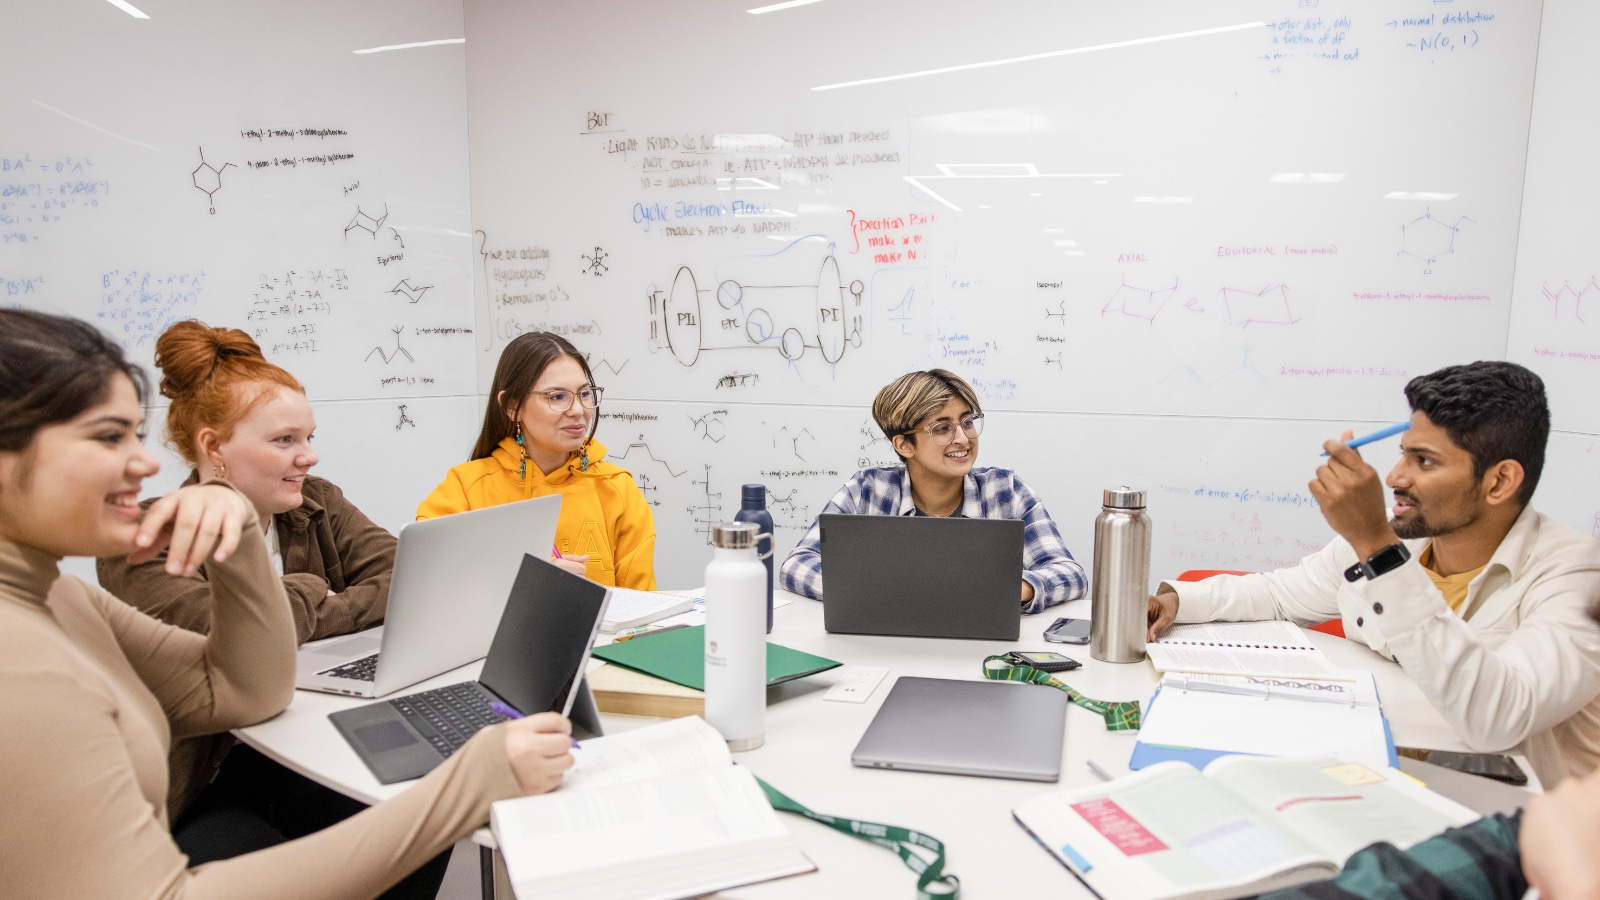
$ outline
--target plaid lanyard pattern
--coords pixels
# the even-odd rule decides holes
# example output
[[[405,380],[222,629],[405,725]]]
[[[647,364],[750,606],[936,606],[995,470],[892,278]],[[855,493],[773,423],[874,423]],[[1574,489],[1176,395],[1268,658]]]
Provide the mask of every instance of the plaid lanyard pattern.
[[[1027,665],[1017,663],[1008,655],[993,655],[986,658],[982,665],[983,674],[987,679],[1026,682],[1058,688],[1066,693],[1072,702],[1103,717],[1107,730],[1114,731],[1139,730],[1141,720],[1140,707],[1138,701],[1113,702],[1099,701],[1086,697],[1048,673]]]

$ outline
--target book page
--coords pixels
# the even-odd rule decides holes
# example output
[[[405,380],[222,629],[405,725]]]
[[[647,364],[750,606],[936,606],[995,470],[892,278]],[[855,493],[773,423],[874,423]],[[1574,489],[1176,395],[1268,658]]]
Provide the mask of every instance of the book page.
[[[1147,744],[1279,757],[1295,757],[1336,755],[1384,768],[1390,761],[1388,737],[1371,673],[1357,673],[1364,681],[1350,682],[1352,698],[1365,695],[1371,702],[1357,705],[1310,702],[1279,695],[1263,696],[1163,687],[1147,711],[1140,732],[1140,742]]]
[[[1277,649],[1297,648],[1314,649],[1314,645],[1299,627],[1290,622],[1282,620],[1264,620],[1263,621],[1217,622],[1174,625],[1169,631],[1155,642],[1159,644],[1194,644],[1236,646]]]
[[[664,776],[733,765],[722,735],[698,716],[687,716],[645,728],[589,739],[573,750],[575,765],[564,774],[560,792],[587,790],[593,787],[659,778]]]
[[[1219,787],[1184,763],[1155,765],[1137,774],[1103,785],[1043,795],[1020,806],[1015,815],[1050,849],[1093,884],[1108,886],[1113,894],[1158,897],[1204,894],[1228,886],[1244,886],[1266,881],[1279,874],[1311,866],[1332,869],[1309,844],[1238,797]]]
[[[1374,679],[1367,673],[1348,671],[1348,680],[1339,680],[1248,675],[1229,675],[1183,672],[1169,672],[1162,677],[1160,687],[1181,691],[1197,691],[1236,694],[1264,699],[1289,699],[1330,703],[1343,706],[1380,706]]]
[[[1309,760],[1266,760],[1237,757],[1218,761],[1207,767],[1206,775],[1258,808],[1272,814],[1315,847],[1342,864],[1351,854],[1377,841],[1388,841],[1403,849],[1453,826],[1476,820],[1477,814],[1421,787],[1396,770],[1340,758]]]
[[[643,591],[621,588],[610,588],[609,600],[603,619],[603,630],[614,630],[617,626],[630,627],[634,624],[642,624],[690,610],[694,604],[694,598],[678,594]]]
[[[1263,649],[1240,647],[1218,647],[1189,644],[1152,643],[1147,646],[1148,656],[1157,669],[1164,672],[1179,671],[1224,674],[1238,674],[1343,680],[1349,677],[1347,672],[1337,667],[1316,648]]]
[[[677,857],[735,843],[787,838],[787,833],[749,770],[730,765],[651,780],[591,786],[581,791],[567,790],[497,802],[493,806],[493,828],[512,879],[519,887],[572,873],[637,864],[650,859]]]

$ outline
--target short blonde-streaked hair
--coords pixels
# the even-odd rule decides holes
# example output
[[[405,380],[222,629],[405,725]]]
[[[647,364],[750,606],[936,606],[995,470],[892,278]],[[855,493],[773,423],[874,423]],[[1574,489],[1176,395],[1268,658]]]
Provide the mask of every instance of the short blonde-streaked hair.
[[[908,373],[881,389],[873,403],[872,414],[877,424],[891,442],[895,436],[912,432],[923,420],[932,415],[952,399],[959,399],[966,403],[974,414],[982,413],[981,407],[974,391],[966,381],[948,370],[933,369]]]

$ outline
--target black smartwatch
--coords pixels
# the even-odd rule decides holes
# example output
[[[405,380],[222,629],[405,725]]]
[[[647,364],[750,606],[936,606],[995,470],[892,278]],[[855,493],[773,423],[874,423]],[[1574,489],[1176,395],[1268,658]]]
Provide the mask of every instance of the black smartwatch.
[[[1357,563],[1345,570],[1344,577],[1347,582],[1356,582],[1364,577],[1370,580],[1399,567],[1412,557],[1404,543],[1395,543],[1382,548],[1370,556],[1366,561]]]

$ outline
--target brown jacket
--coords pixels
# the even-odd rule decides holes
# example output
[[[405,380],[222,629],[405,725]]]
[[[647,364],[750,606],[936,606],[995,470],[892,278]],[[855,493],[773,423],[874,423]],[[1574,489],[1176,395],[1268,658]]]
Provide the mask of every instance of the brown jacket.
[[[301,507],[273,517],[285,573],[281,580],[288,597],[298,643],[363,630],[381,623],[385,615],[397,540],[362,514],[331,481],[307,475]],[[213,603],[206,565],[193,577],[171,576],[164,571],[165,553],[139,566],[129,566],[126,557],[104,558],[97,561],[98,580],[107,591],[159,620],[205,635],[210,630]],[[171,747],[169,816],[175,823],[209,780],[234,743],[232,737],[225,733],[177,740]],[[186,484],[196,483],[198,476],[192,473]],[[156,497],[143,502],[146,508]]]
[[[162,801],[168,797],[166,760],[170,737],[215,732],[259,722],[284,708],[294,692],[293,628],[280,579],[273,577],[259,528],[252,528],[229,560],[209,566],[216,607],[206,636],[157,622],[99,589],[58,573],[56,558],[42,551],[0,541],[0,757],[0,895],[38,900],[109,898],[266,900],[285,897],[307,900],[372,897],[488,820],[490,802],[518,794],[500,727],[485,728],[445,763],[399,796],[310,836],[262,851],[190,868],[171,838]]]

